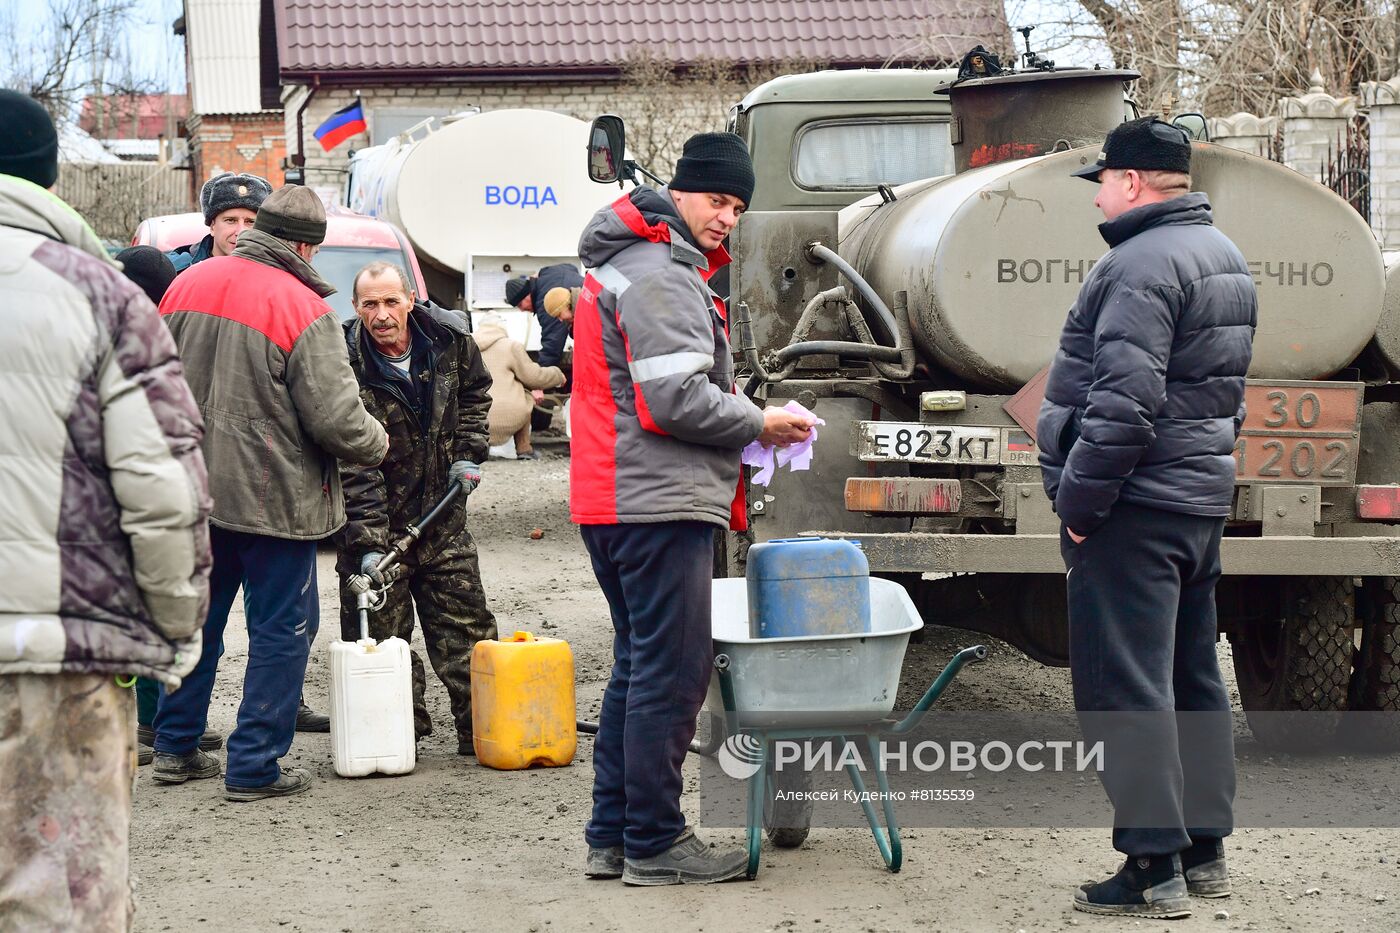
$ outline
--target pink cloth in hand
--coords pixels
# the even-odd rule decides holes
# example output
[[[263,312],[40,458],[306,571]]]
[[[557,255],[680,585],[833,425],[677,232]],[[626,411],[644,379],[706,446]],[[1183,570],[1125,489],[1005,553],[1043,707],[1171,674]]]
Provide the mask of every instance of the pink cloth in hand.
[[[741,459],[742,464],[759,468],[752,478],[753,483],[767,487],[779,467],[787,466],[794,471],[811,469],[812,447],[818,436],[815,425],[806,440],[787,447],[775,447],[762,444],[756,440],[742,450]],[[816,425],[825,425],[825,421],[794,400],[783,406],[784,410],[814,419]]]

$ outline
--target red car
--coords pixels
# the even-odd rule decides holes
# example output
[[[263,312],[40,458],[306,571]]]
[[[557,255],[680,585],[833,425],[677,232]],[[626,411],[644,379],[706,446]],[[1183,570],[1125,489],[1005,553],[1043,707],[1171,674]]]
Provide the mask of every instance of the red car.
[[[352,317],[351,288],[355,274],[368,263],[381,260],[399,265],[407,271],[420,299],[427,298],[427,287],[414,251],[404,235],[391,223],[351,212],[341,207],[330,207],[327,212],[328,226],[326,238],[312,263],[318,272],[338,290],[326,300],[343,320]],[[150,245],[166,252],[198,242],[210,232],[199,212],[150,217],[138,226],[130,245]]]

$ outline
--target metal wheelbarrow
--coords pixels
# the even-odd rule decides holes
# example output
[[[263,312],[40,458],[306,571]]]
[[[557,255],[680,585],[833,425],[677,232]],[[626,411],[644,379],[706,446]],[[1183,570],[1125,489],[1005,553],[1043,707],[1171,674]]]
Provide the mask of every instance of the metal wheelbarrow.
[[[707,706],[713,715],[722,709],[726,746],[739,748],[744,760],[761,766],[748,778],[746,819],[749,878],[758,873],[766,804],[773,807],[774,786],[783,780],[771,765],[774,741],[836,738],[863,748],[873,763],[884,820],[882,825],[857,764],[845,767],[885,865],[894,873],[902,866],[902,848],[887,776],[878,743],[882,736],[906,733],[917,727],[925,714],[966,664],[986,659],[987,647],[980,645],[959,650],[902,720],[891,719],[909,636],[924,625],[906,591],[894,581],[870,579],[871,631],[865,634],[758,638],[749,635],[746,580],[722,579],[713,581],[712,635],[717,653]],[[806,836],[807,825],[791,825],[770,828],[770,836],[777,845],[797,846]],[[810,821],[811,807],[789,811],[788,816]],[[800,770],[787,783],[805,786],[811,777]],[[706,749],[720,745],[712,738]]]

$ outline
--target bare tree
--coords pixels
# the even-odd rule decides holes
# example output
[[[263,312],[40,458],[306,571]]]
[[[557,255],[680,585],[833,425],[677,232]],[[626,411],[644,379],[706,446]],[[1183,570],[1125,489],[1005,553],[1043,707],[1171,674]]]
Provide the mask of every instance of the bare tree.
[[[0,12],[0,37],[11,51],[0,65],[0,85],[28,93],[46,107],[58,123],[75,117],[83,99],[149,93],[164,89],[159,81],[137,69],[128,39],[132,27],[140,23],[138,0],[50,0],[35,29],[21,20],[17,5],[6,4]]]
[[[659,172],[673,164],[685,139],[697,132],[724,129],[730,109],[751,89],[777,76],[821,70],[827,63],[816,59],[793,58],[769,65],[740,65],[728,60],[705,58],[681,66],[669,57],[648,50],[635,50],[627,58],[618,95],[618,112],[628,123],[628,149],[642,165]]]
[[[978,45],[999,56],[1004,63],[1010,63],[1016,56],[1015,40],[1010,27],[1012,8],[1021,8],[1026,0],[938,0],[930,5],[930,11],[919,28],[913,31],[906,41],[895,46],[886,57],[884,66],[945,68],[956,65],[965,53]]]
[[[1335,93],[1354,93],[1361,82],[1388,78],[1396,73],[1400,49],[1400,4],[1395,0],[1074,0],[1055,22],[1043,23],[1036,38],[1058,48],[1095,43],[1106,47],[1114,65],[1141,71],[1134,95],[1144,109],[1200,109],[1216,115],[1243,110],[1263,114],[1274,111],[1278,98],[1305,90],[1314,71],[1320,72],[1325,87]]]

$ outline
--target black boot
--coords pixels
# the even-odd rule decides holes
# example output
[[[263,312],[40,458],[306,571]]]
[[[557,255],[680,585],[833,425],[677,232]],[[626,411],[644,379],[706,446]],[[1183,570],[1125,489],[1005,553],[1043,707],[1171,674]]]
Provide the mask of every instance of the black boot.
[[[1082,885],[1074,900],[1074,909],[1096,914],[1162,919],[1176,919],[1190,916],[1191,908],[1185,879],[1182,873],[1180,855],[1129,857],[1117,874],[1103,882]]]
[[[222,747],[224,739],[222,734],[213,730],[206,730],[201,736],[198,742],[198,748],[204,751],[213,751]],[[155,734],[153,726],[148,724],[137,724],[137,739],[139,745],[154,747]]]
[[[1210,898],[1228,897],[1231,892],[1222,838],[1202,837],[1194,840],[1192,845],[1180,853],[1183,871],[1190,895]]]
[[[304,699],[299,702],[296,720],[295,731],[300,732],[325,733],[330,732],[330,717],[326,714],[315,711],[305,704]]]
[[[153,778],[157,783],[168,784],[180,784],[190,780],[196,780],[216,777],[222,772],[219,760],[197,749],[187,754],[179,755],[164,753],[155,753],[154,758]]]

